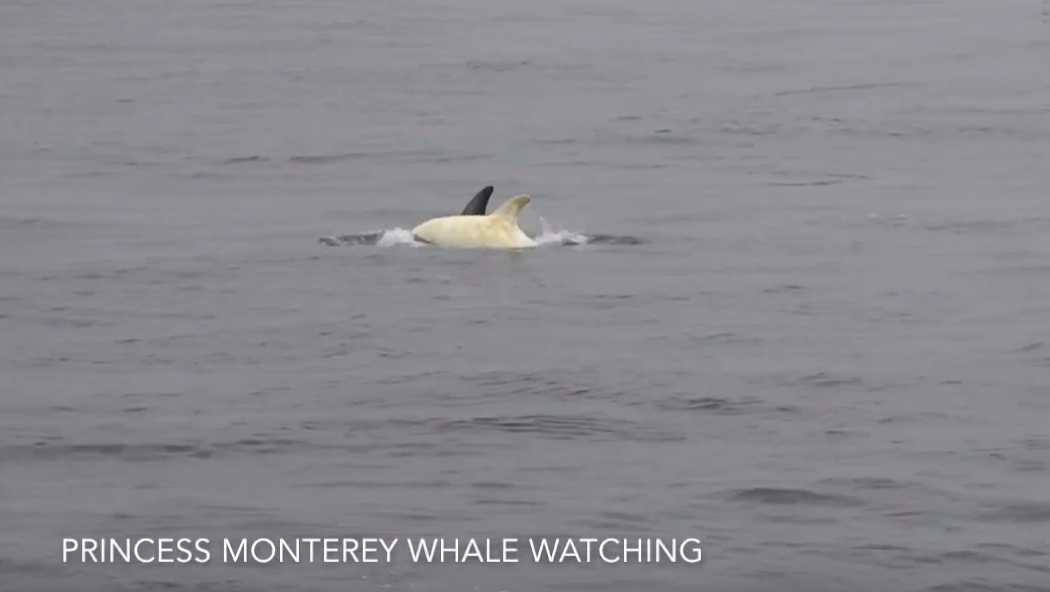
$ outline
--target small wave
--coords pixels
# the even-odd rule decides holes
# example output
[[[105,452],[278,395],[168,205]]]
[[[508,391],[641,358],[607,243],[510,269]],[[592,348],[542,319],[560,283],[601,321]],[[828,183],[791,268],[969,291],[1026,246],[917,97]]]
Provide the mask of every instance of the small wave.
[[[350,152],[346,153],[323,154],[301,155],[293,155],[287,160],[292,163],[309,164],[326,164],[363,158],[369,155],[367,153],[355,152]]]
[[[771,487],[758,487],[733,491],[730,497],[733,501],[756,502],[761,504],[784,505],[804,505],[846,507],[859,506],[865,504],[862,500],[849,496],[816,492],[804,489],[779,488]]]
[[[979,519],[987,521],[1023,523],[1027,524],[1045,522],[1050,522],[1050,502],[1032,500],[1005,504],[979,515]]]
[[[864,383],[860,377],[847,375],[837,375],[821,371],[816,373],[805,375],[796,379],[784,382],[785,385],[794,386],[826,388],[835,388],[859,386],[863,386]]]
[[[588,236],[588,244],[619,245],[628,245],[632,246],[645,244],[648,240],[637,237],[626,235],[594,234]]]
[[[222,161],[222,165],[229,165],[265,162],[270,159],[260,155],[251,155],[249,156],[230,157]]]
[[[533,435],[550,439],[573,440],[577,439],[607,441],[618,441],[625,440],[634,441],[667,442],[681,440],[681,436],[644,424],[628,420],[571,415],[551,415],[540,414],[536,415],[501,416],[486,416],[444,421],[438,426],[444,432],[463,431],[473,432],[480,431],[494,431],[514,434]]]
[[[472,70],[499,72],[504,72],[517,70],[531,65],[530,60],[470,60],[466,62],[467,69]]]
[[[721,397],[701,396],[676,395],[660,401],[655,404],[658,408],[676,412],[700,412],[731,416],[749,414],[796,414],[803,411],[795,406],[784,404],[772,404],[755,397],[735,399]]]

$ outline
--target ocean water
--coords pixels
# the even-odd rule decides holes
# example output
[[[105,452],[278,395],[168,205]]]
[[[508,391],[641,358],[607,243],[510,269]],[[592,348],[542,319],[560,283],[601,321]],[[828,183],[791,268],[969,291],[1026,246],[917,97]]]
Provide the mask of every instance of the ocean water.
[[[961,591],[1050,590],[1050,4],[1039,0],[708,2],[209,0],[0,1],[0,588],[7,590],[478,590]],[[61,537],[146,536],[696,536],[704,542],[701,565],[333,566],[103,566],[60,563]],[[525,252],[448,251],[408,244],[406,229],[427,218],[456,212],[487,183],[497,187],[492,206],[519,192],[533,195],[522,225],[546,244]]]

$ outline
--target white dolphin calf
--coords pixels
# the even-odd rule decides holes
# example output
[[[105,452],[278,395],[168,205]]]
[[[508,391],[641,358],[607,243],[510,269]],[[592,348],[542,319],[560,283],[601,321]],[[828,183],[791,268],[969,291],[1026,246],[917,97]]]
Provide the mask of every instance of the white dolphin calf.
[[[532,199],[526,195],[519,195],[508,200],[489,215],[468,215],[448,216],[431,219],[415,227],[411,232],[416,240],[438,246],[452,248],[478,248],[509,249],[533,247],[538,244],[521,230],[518,224],[518,218],[521,211]]]

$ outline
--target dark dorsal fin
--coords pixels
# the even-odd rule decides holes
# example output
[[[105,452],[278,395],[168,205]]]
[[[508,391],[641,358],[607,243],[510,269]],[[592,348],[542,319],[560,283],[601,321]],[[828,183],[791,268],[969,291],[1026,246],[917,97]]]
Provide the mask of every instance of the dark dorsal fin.
[[[486,186],[473,197],[460,214],[466,216],[477,215],[482,216],[486,215],[487,204],[494,190],[493,186]]]

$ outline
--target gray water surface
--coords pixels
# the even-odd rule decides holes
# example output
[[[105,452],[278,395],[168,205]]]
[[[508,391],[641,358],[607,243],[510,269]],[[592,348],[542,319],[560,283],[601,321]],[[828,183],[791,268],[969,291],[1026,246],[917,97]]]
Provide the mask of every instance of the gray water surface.
[[[140,0],[0,1],[0,588],[7,590],[727,590],[1048,590],[1050,571],[1050,6],[1038,0],[718,2]],[[396,566],[175,567],[60,565],[61,536],[307,536],[320,534],[414,536],[698,536],[705,560],[697,566]],[[390,231],[459,210],[485,184],[496,185],[493,206],[515,193],[533,194],[523,225],[538,234],[540,215],[557,229],[640,239],[510,253],[447,251],[396,244],[321,245],[318,237]]]

